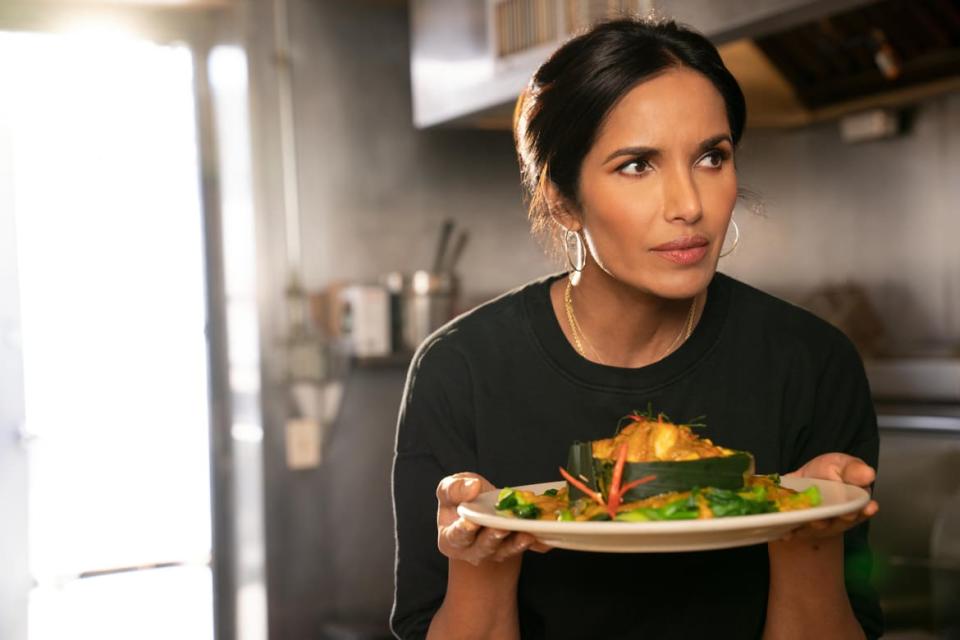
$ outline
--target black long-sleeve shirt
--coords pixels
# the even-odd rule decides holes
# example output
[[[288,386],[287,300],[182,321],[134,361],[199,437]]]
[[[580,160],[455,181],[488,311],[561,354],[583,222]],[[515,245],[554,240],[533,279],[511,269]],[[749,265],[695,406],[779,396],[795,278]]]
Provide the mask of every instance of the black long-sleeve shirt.
[[[759,473],[788,473],[820,454],[833,451],[850,453],[877,467],[878,432],[869,390],[858,354],[842,332],[805,311],[718,273],[711,283],[702,317],[688,341],[663,360],[638,369],[603,366],[582,358],[566,340],[548,297],[554,275],[513,291],[453,321],[430,338],[417,352],[410,370],[399,419],[394,470],[394,499],[397,539],[396,593],[391,627],[400,639],[423,638],[446,590],[447,560],[436,548],[436,487],[443,476],[462,471],[478,472],[498,487],[556,480],[570,443],[611,437],[623,415],[650,407],[680,422],[703,416],[706,424],[698,434],[728,448],[753,452]],[[767,606],[769,568],[766,544],[718,551],[666,554],[607,554],[552,550],[545,554],[524,554],[517,598],[523,639],[674,638],[760,638]],[[854,611],[870,639],[882,635],[882,618],[875,593],[869,586],[870,556],[864,524],[845,534],[847,588]]]

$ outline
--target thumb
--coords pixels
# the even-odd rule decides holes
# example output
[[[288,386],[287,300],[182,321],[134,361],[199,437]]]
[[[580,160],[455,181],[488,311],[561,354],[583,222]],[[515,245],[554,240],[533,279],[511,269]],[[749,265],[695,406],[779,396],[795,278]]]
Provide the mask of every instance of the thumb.
[[[842,471],[844,464],[843,457],[832,454],[823,454],[811,460],[793,472],[786,474],[787,477],[815,478],[819,479],[835,481],[842,481]]]
[[[876,479],[876,473],[874,469],[858,458],[854,458],[842,469],[842,481],[846,483],[864,487],[869,485]]]
[[[458,504],[471,501],[479,495],[481,486],[481,482],[478,478],[469,476],[450,476],[443,479],[438,487],[437,496],[440,505],[449,507],[458,505]]]
[[[843,478],[845,466],[840,463],[831,461],[825,465],[824,474],[825,479],[843,482],[844,478]]]
[[[854,458],[845,454],[839,453],[827,453],[816,457],[804,466],[805,476],[840,482],[844,481],[844,470]]]

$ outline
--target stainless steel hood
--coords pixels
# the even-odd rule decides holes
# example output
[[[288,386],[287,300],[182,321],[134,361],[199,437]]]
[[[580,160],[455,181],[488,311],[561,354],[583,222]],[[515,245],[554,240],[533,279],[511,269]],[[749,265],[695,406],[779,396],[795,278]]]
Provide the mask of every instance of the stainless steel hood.
[[[748,100],[749,126],[798,126],[875,106],[897,106],[945,91],[960,89],[960,3],[956,0],[716,0],[411,0],[412,55],[411,64],[415,123],[419,128],[448,124],[509,129],[513,103],[535,69],[562,40],[591,22],[621,14],[655,12],[695,26],[720,46],[721,54],[741,83]]]

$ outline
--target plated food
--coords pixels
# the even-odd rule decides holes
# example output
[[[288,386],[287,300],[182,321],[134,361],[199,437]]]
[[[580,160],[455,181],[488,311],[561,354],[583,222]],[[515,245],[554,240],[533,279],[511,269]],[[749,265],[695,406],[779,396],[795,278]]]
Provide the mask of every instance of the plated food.
[[[698,437],[693,430],[697,425],[672,423],[663,415],[633,413],[628,418],[631,422],[610,439],[574,443],[570,448],[567,467],[559,469],[566,482],[565,486],[548,488],[541,493],[519,488],[505,488],[499,493],[495,507],[497,514],[525,519],[561,521],[614,521],[637,522],[705,519],[784,512],[815,507],[821,504],[821,495],[815,483],[801,491],[784,486],[777,475],[754,475],[755,464],[752,454],[715,445],[709,439]]]
[[[862,488],[834,481],[789,476],[755,475],[754,458],[750,453],[722,447],[696,435],[697,424],[675,424],[664,416],[651,413],[628,415],[628,424],[612,438],[572,444],[566,467],[559,470],[565,480],[515,487],[482,493],[474,501],[457,506],[459,515],[480,526],[529,533],[548,546],[579,551],[606,552],[686,552],[728,548],[763,543],[782,537],[802,524],[857,512],[869,502],[869,494]]]
[[[592,552],[675,552],[698,551],[744,546],[762,543],[780,538],[796,528],[810,522],[857,512],[869,502],[869,495],[863,488],[834,481],[786,476],[781,479],[781,486],[801,493],[815,485],[822,499],[821,505],[809,508],[739,516],[655,521],[571,521],[519,518],[508,512],[495,510],[499,491],[484,492],[472,502],[459,504],[457,511],[462,517],[481,526],[513,531],[530,533],[540,542],[551,547]],[[519,486],[514,489],[539,495],[567,488],[564,481]]]

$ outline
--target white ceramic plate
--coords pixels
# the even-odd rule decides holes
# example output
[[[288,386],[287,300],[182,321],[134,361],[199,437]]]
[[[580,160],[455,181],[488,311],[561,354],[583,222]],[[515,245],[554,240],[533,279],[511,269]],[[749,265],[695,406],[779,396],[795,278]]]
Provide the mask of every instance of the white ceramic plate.
[[[782,486],[801,491],[814,484],[818,486],[822,497],[822,505],[804,510],[698,520],[639,522],[619,522],[615,521],[585,522],[530,520],[500,515],[494,509],[499,491],[484,492],[473,502],[461,504],[457,509],[461,516],[482,526],[531,533],[544,543],[554,547],[574,550],[608,552],[670,552],[707,550],[752,545],[776,539],[806,522],[839,516],[860,510],[869,502],[869,495],[864,489],[834,481],[798,478],[782,478]],[[548,489],[563,487],[565,483],[560,481],[515,487],[540,494]]]

